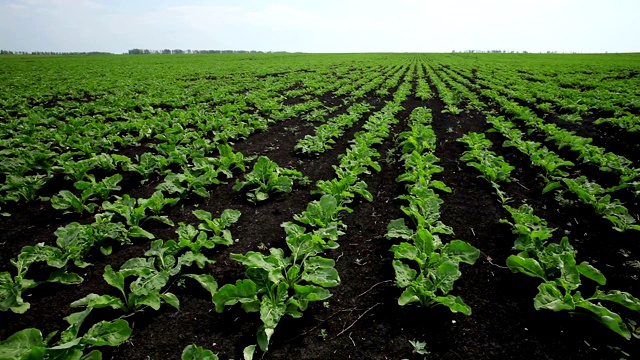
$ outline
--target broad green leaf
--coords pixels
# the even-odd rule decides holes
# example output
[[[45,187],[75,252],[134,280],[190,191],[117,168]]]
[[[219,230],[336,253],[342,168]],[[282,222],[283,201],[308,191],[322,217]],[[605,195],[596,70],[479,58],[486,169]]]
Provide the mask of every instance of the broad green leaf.
[[[154,239],[155,237],[153,234],[143,229],[139,226],[131,226],[128,233],[128,236],[132,237],[141,238]]]
[[[120,290],[120,292],[124,295],[125,292],[124,287],[124,277],[122,273],[116,272],[112,269],[111,265],[107,265],[104,272],[103,277],[108,284]]]
[[[418,249],[414,246],[405,242],[403,242],[397,245],[393,245],[389,250],[394,253],[394,259],[406,259],[418,261],[421,263],[419,256]]]
[[[181,358],[183,360],[218,360],[218,356],[211,351],[202,347],[193,344],[187,346],[183,351]]]
[[[592,312],[595,318],[610,329],[622,336],[626,339],[630,341],[631,335],[628,328],[620,316],[603,306],[598,304],[594,304],[586,300],[576,302],[576,306],[583,308]]]
[[[411,268],[407,265],[398,260],[394,260],[392,264],[395,271],[396,277],[396,283],[398,287],[404,288],[408,287],[411,283],[417,276],[417,271]]]
[[[464,302],[459,296],[448,295],[444,297],[439,296],[434,298],[433,301],[439,303],[448,307],[453,313],[460,312],[466,315],[471,315],[471,308],[466,304]]]
[[[640,299],[637,298],[628,293],[615,290],[611,290],[605,293],[601,290],[597,290],[595,294],[588,300],[595,299],[609,301],[614,302],[621,305],[626,307],[631,310],[635,311],[640,312]]]
[[[429,256],[436,248],[437,243],[435,240],[433,235],[427,230],[421,228],[416,231],[414,238],[414,242],[419,251]]]
[[[225,209],[221,215],[220,218],[222,227],[227,227],[232,224],[236,223],[239,219],[242,213],[238,210],[232,209]]]
[[[92,293],[74,302],[69,306],[74,307],[85,306],[88,308],[101,308],[110,307],[114,309],[125,309],[126,307],[121,299],[108,295],[98,295]]]
[[[267,295],[262,298],[260,309],[260,317],[266,328],[275,328],[286,311],[286,306],[285,302],[280,299],[270,299]],[[281,283],[285,286],[287,284]]]
[[[256,345],[251,345],[244,348],[243,353],[244,360],[253,360],[253,357],[256,349]]]
[[[565,252],[557,256],[554,258],[558,259],[558,266],[561,271],[561,276],[564,281],[568,284],[572,290],[576,289],[581,283],[580,278],[580,274],[576,266],[575,256],[573,252]]]
[[[213,301],[216,306],[216,312],[222,312],[225,306],[230,306],[239,302],[244,303],[253,302],[257,301],[257,297],[256,284],[250,280],[247,279],[243,280],[238,280],[235,285],[227,284],[220,288],[213,296]]]
[[[256,191],[255,196],[256,200],[259,201],[263,201],[267,199],[268,199],[269,195],[268,193],[260,191]]]
[[[148,276],[154,271],[155,271],[154,260],[150,258],[145,258],[139,257],[137,258],[133,258],[128,260],[121,266],[119,271],[125,278],[132,275],[139,276],[143,277]]]
[[[420,298],[415,294],[415,290],[411,287],[408,288],[404,290],[398,300],[398,305],[401,306],[414,302],[420,302]]]
[[[13,360],[11,359],[23,360],[37,359],[40,357],[32,355],[43,354],[45,345],[40,330],[32,328],[28,328],[15,333],[5,340],[0,343],[0,359]],[[43,356],[39,358],[44,358]]]
[[[553,282],[547,282],[539,285],[538,288],[538,293],[534,299],[534,306],[536,310],[542,309],[546,309],[554,311],[567,310],[574,310],[576,305],[570,294],[563,295],[561,292]]]
[[[577,266],[577,270],[584,276],[594,281],[600,285],[606,285],[606,279],[604,275],[596,268],[591,265],[587,262],[583,262]]]
[[[168,293],[160,294],[161,299],[165,301],[168,304],[172,306],[178,310],[180,310],[179,301],[177,297],[172,293],[166,292]]]
[[[449,193],[453,192],[452,191],[452,189],[445,185],[442,181],[437,180],[433,180],[429,182],[429,186],[433,187],[433,188]]]
[[[524,258],[520,256],[514,255],[510,255],[507,259],[506,263],[512,272],[521,272],[527,275],[540,278],[546,281],[546,276],[545,272],[540,265],[535,259],[529,258]]]
[[[562,187],[562,183],[558,181],[556,182],[550,182],[542,191],[543,194],[556,189]]]
[[[268,328],[264,326],[261,326],[258,331],[257,334],[257,338],[258,344],[261,350],[264,352],[268,351],[268,347],[270,339],[272,336],[274,332],[274,328]]]
[[[387,226],[387,234],[385,235],[387,239],[391,239],[398,238],[409,240],[413,235],[413,231],[406,226],[403,219],[394,219],[396,220],[391,220]]]
[[[69,273],[61,269],[62,270],[57,270],[51,273],[51,274],[47,280],[47,282],[55,282],[69,285],[70,284],[79,284],[83,282],[83,278],[78,275],[79,274],[73,273]]]
[[[480,255],[480,251],[476,248],[465,242],[460,240],[453,240],[443,247],[442,253],[458,261],[463,262],[470,264],[474,264]]]
[[[245,266],[249,268],[257,268],[262,269],[269,272],[274,270],[278,270],[282,269],[282,268],[276,259],[272,256],[267,256],[261,253],[257,252],[250,251],[243,255],[239,254],[231,254],[231,258],[236,261],[241,262]]]
[[[77,312],[70,315],[64,318],[68,322],[70,326],[61,333],[61,337],[59,343],[64,343],[69,342],[77,338],[80,327],[92,309],[88,308],[83,311]]]
[[[218,285],[213,276],[206,274],[199,275],[197,274],[186,274],[183,276],[192,278],[199,282],[203,287],[203,288],[211,293],[212,299],[218,289]]]
[[[332,259],[328,259],[316,256],[309,258],[304,261],[304,269],[302,277],[305,280],[324,287],[331,287],[336,286],[341,282],[337,271],[334,267],[335,263]]]
[[[118,346],[128,339],[132,331],[127,321],[119,319],[112,322],[102,321],[91,327],[83,337],[83,343],[90,344],[96,346]]]
[[[459,270],[459,263],[455,261],[448,260],[441,263],[436,269],[436,280],[434,280],[434,284],[445,294],[449,292],[453,289],[453,283],[461,276],[461,272]]]
[[[56,354],[54,358],[59,358],[66,359],[67,356],[72,356],[73,359],[80,359],[82,352],[78,353],[79,352],[73,350],[79,350],[74,348],[82,342],[82,338],[74,338],[67,342],[62,343],[51,348],[47,349],[47,353],[54,352],[52,353]]]
[[[310,301],[322,301],[327,299],[331,297],[331,293],[327,289],[320,287],[312,285],[294,285],[295,296]]]
[[[150,307],[155,310],[159,310],[162,303],[161,298],[159,293],[154,292],[150,293],[147,293],[143,295],[134,294],[134,293],[130,294],[129,301],[129,305],[134,307],[137,310],[142,305],[146,305]]]

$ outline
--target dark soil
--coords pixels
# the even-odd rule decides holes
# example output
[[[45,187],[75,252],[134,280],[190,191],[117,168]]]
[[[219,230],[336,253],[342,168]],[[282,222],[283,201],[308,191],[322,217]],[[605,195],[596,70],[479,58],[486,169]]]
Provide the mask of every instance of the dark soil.
[[[617,359],[625,357],[620,348],[630,355],[625,358],[640,358],[637,338],[628,342],[585,315],[534,310],[533,301],[539,282],[522,274],[514,274],[504,266],[515,239],[508,224],[500,223],[500,219],[509,219],[490,186],[475,170],[459,160],[466,145],[455,140],[470,131],[485,132],[490,128],[480,113],[441,114],[443,104],[435,98],[424,102],[410,95],[391,133],[406,131],[406,120],[413,109],[425,105],[434,111],[433,127],[439,140],[436,153],[445,171],[437,176],[454,191],[442,194],[441,220],[455,230],[455,238],[465,240],[483,251],[475,266],[462,266],[463,275],[453,290],[474,310],[471,316],[454,314],[444,307],[397,306],[397,299],[401,292],[395,285],[389,241],[384,236],[388,222],[403,216],[397,197],[405,192],[404,185],[395,181],[403,171],[393,135],[378,147],[382,172],[363,177],[374,197],[374,202],[358,201],[350,204],[354,211],[342,218],[348,227],[339,248],[325,255],[335,260],[343,283],[332,290],[333,297],[325,304],[312,304],[301,319],[285,317],[277,328],[264,359],[577,359]],[[134,329],[130,340],[116,349],[101,349],[106,359],[179,359],[183,348],[192,343],[214,350],[222,359],[241,359],[243,347],[255,343],[255,332],[261,324],[257,313],[247,314],[237,306],[216,314],[210,294],[189,278],[182,284],[174,282],[169,289],[180,298],[180,312],[166,305],[158,311],[147,309],[126,318]],[[486,134],[494,144],[493,150],[515,166],[514,181],[502,187],[516,206],[525,201],[556,230],[558,240],[567,231],[572,244],[578,251],[578,261],[588,261],[603,270],[609,281],[605,288],[640,293],[640,284],[628,280],[640,276],[639,268],[628,262],[640,256],[640,244],[634,234],[613,232],[609,223],[594,214],[592,209],[582,206],[560,207],[552,195],[542,195],[543,182],[537,178],[538,171],[516,149],[501,147],[503,139],[498,133]],[[239,209],[243,215],[231,230],[237,243],[228,248],[216,248],[205,253],[217,263],[199,272],[212,274],[221,286],[243,277],[244,268],[229,258],[229,254],[285,246],[281,224],[304,210],[309,202],[319,197],[310,194],[312,185],[298,186],[289,194],[277,194],[258,206],[248,202],[244,194],[231,190],[235,181],[212,187],[210,199],[192,198],[169,210],[168,215],[175,222],[198,223],[191,211],[202,208],[218,216],[225,208]],[[94,265],[77,271],[86,279],[80,286],[46,284],[28,292],[32,308],[25,314],[2,313],[0,340],[25,327],[38,327],[44,334],[67,327],[63,318],[74,311],[68,304],[90,293],[119,295],[101,279],[104,267],[110,263],[116,269],[129,258],[143,255],[150,241],[137,241],[134,245],[116,247],[108,258],[96,251],[87,258]],[[234,146],[246,155],[266,155],[281,166],[297,168],[313,181],[334,178],[333,168],[367,115],[339,139],[333,149],[313,158],[297,155],[293,150],[296,142],[314,129],[298,117],[275,124],[265,132],[254,134]],[[11,208],[12,217],[0,222],[0,270],[14,270],[9,263],[25,245],[53,242],[55,229],[72,221],[88,221],[86,216],[62,215],[47,203],[33,202]],[[161,239],[175,238],[174,228],[154,223],[147,228]],[[415,354],[409,340],[425,341],[430,355],[423,356]],[[96,311],[92,316],[96,321],[114,319],[122,314],[112,311]],[[370,94],[364,99],[379,110],[389,98],[380,99]],[[151,184],[131,190],[134,195],[147,196],[154,190]],[[598,146],[613,146],[613,139],[607,138]],[[586,284],[584,293],[594,290],[592,284]],[[282,76],[276,72],[262,77]]]

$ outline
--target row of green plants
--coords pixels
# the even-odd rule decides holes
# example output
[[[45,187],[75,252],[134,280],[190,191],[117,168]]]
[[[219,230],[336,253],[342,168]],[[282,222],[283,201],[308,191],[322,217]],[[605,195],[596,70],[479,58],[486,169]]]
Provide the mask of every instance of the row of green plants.
[[[461,160],[478,169],[486,180],[492,184],[505,209],[510,213],[512,220],[500,220],[511,226],[513,233],[517,235],[513,248],[518,253],[508,256],[506,264],[513,273],[521,273],[542,280],[534,300],[535,310],[545,309],[555,311],[583,312],[591,316],[611,330],[627,339],[633,336],[640,338],[640,330],[636,329],[633,319],[625,319],[601,303],[603,302],[614,303],[640,313],[640,300],[628,293],[616,290],[603,291],[598,287],[606,285],[606,279],[603,273],[592,265],[585,261],[577,263],[577,251],[571,245],[567,236],[562,237],[559,242],[551,241],[554,229],[548,227],[547,222],[533,214],[533,209],[525,203],[516,208],[506,204],[508,200],[495,184],[506,180],[493,176],[506,168],[514,168],[505,162],[487,162],[481,158],[486,157],[500,158],[489,149],[491,142],[482,136],[467,134],[463,141],[467,144],[468,150],[462,155]],[[596,288],[591,296],[583,296],[580,290],[583,281],[595,282]],[[483,147],[483,152],[476,152],[477,147]],[[473,163],[489,165],[480,167]]]
[[[373,197],[359,177],[372,171],[380,171],[380,166],[374,159],[381,155],[371,147],[379,143],[390,134],[390,125],[398,121],[393,117],[401,108],[398,102],[391,102],[378,112],[371,115],[363,127],[363,131],[355,133],[353,143],[339,158],[339,165],[334,166],[336,177],[330,180],[319,180],[313,193],[321,195],[320,199],[310,202],[305,211],[294,216],[293,221],[283,223],[286,247],[270,247],[267,254],[251,251],[244,254],[232,254],[230,258],[243,264],[246,269],[246,278],[237,280],[235,284],[227,284],[217,289],[209,288],[216,311],[221,312],[227,307],[239,304],[247,312],[258,312],[263,325],[257,330],[257,345],[249,345],[243,351],[245,359],[252,359],[257,348],[266,353],[277,325],[285,315],[300,318],[311,302],[326,301],[331,295],[329,289],[339,285],[340,279],[333,260],[323,256],[326,251],[337,249],[339,237],[345,233],[346,225],[339,219],[343,213],[354,211],[348,206],[357,195],[371,202]]]
[[[397,181],[406,182],[407,194],[399,197],[409,203],[400,208],[412,222],[408,227],[404,218],[394,220],[389,223],[386,237],[390,239],[399,239],[403,241],[392,246],[390,250],[394,255],[393,265],[396,283],[403,291],[398,300],[400,307],[415,302],[425,307],[440,305],[446,306],[453,312],[460,312],[466,315],[471,315],[471,309],[460,296],[452,295],[454,283],[462,274],[459,268],[461,263],[474,264],[480,254],[480,250],[461,240],[451,240],[444,243],[440,236],[453,235],[453,229],[440,221],[440,205],[442,201],[434,190],[452,192],[442,181],[432,179],[433,175],[442,172],[443,168],[436,164],[440,161],[434,153],[437,141],[435,134],[431,127],[432,115],[429,108],[418,107],[412,111],[409,121],[409,130],[398,135],[400,149],[402,153],[401,160],[406,171],[398,177]]]
[[[567,192],[573,194],[577,200],[585,204],[592,206],[595,212],[611,222],[614,229],[622,232],[628,230],[640,230],[634,218],[629,211],[619,199],[612,198],[609,190],[604,188],[583,175],[573,178],[560,167],[570,167],[575,164],[563,159],[553,152],[544,147],[539,143],[524,139],[524,134],[511,123],[500,117],[487,116],[487,120],[508,139],[503,145],[516,147],[519,151],[528,156],[532,164],[543,168],[546,174],[543,178],[546,183],[543,193],[555,191],[557,200],[562,204],[571,204],[574,200],[566,196]]]
[[[529,157],[533,165],[544,168],[545,173],[541,175],[547,185],[542,192],[556,191],[557,199],[563,205],[572,204],[575,200],[563,196],[568,192],[574,194],[577,200],[593,207],[595,212],[611,222],[614,229],[618,231],[639,230],[635,219],[621,201],[612,197],[610,193],[628,187],[635,188],[638,182],[634,180],[637,172],[635,169],[629,168],[621,177],[621,184],[607,189],[592,181],[583,175],[573,178],[562,167],[573,167],[574,163],[564,159],[538,142],[527,140],[525,134],[521,131],[511,122],[502,117],[493,116],[490,111],[484,111],[487,121],[507,139],[503,146],[513,146]],[[502,112],[509,114],[532,114],[529,110],[512,101],[507,100],[494,90],[481,90],[476,84],[475,89],[499,106]],[[602,156],[610,159],[609,166],[614,169],[621,161],[618,156]]]

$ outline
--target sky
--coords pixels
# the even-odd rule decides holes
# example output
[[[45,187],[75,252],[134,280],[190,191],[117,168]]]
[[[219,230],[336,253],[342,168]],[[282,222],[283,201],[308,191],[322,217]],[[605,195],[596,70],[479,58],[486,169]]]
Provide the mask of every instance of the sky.
[[[301,0],[260,1],[256,0],[184,0],[0,0],[0,49],[18,51],[54,51],[58,52],[97,51],[123,53],[135,48],[160,50],[166,49],[240,50],[307,52],[445,52],[471,50],[494,50],[544,52],[640,52],[640,0],[328,0],[317,1]]]

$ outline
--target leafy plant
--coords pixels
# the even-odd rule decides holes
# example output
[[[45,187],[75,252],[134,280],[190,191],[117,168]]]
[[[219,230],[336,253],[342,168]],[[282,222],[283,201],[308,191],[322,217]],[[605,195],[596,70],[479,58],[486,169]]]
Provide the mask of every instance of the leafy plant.
[[[51,204],[54,209],[61,210],[65,210],[64,213],[71,213],[68,209],[72,209],[80,214],[86,211],[92,214],[98,206],[98,205],[94,203],[90,203],[86,204],[87,199],[83,197],[78,197],[70,191],[66,190],[61,190],[59,193],[51,198]]]
[[[212,241],[230,246],[233,242],[233,240],[230,232],[227,228],[238,221],[241,214],[239,210],[228,209],[224,210],[220,217],[216,219],[212,219],[212,214],[206,211],[200,209],[192,212],[200,220],[204,222],[198,225],[199,229],[213,234]]]
[[[421,228],[414,232],[404,224],[404,219],[398,219],[391,222],[388,227],[387,238],[399,238],[412,241],[392,246],[391,250],[394,254],[393,266],[396,274],[396,284],[404,290],[397,303],[402,306],[414,302],[418,302],[424,306],[442,305],[446,306],[453,312],[460,312],[466,315],[471,315],[471,309],[460,297],[448,294],[453,290],[453,283],[462,275],[458,268],[461,262],[474,264],[480,254],[479,250],[461,240],[454,240],[446,244],[442,243],[437,235],[433,234],[427,229]],[[400,260],[412,260],[417,266],[417,271]]]
[[[44,340],[40,330],[33,328],[24,329],[15,333],[0,344],[0,359],[15,360],[73,359],[84,360],[98,360],[102,358],[100,351],[94,349],[85,355],[85,350],[95,347],[104,346],[117,346],[125,342],[129,337],[132,331],[126,320],[119,319],[111,322],[102,321],[95,324],[82,336],[78,338],[78,332],[89,311],[73,314],[65,318],[70,325],[68,329],[62,332],[59,341],[51,345],[51,340],[57,332],[50,334]]]
[[[265,156],[258,157],[258,159],[251,172],[245,174],[245,181],[238,180],[232,189],[238,191],[248,186],[253,188],[252,192],[247,192],[248,200],[254,203],[265,200],[274,192],[291,192],[295,180],[305,183],[309,180],[301,174],[303,173],[296,170],[282,168]]]
[[[144,254],[148,257],[133,258],[127,261],[121,266],[119,271],[114,271],[110,265],[106,265],[103,277],[107,283],[120,291],[122,297],[120,298],[109,295],[90,294],[72,303],[72,307],[84,306],[90,309],[109,307],[127,312],[136,312],[146,305],[157,311],[164,302],[179,310],[179,301],[174,294],[162,291],[171,277],[177,275],[183,266],[189,266],[195,263],[201,268],[211,261],[197,252],[188,251],[178,257],[178,253],[182,248],[173,240],[166,241],[156,240],[151,243],[150,249]],[[125,287],[125,279],[131,276],[136,278],[129,284],[129,292]]]
[[[123,178],[121,174],[116,174],[110,177],[105,178],[99,182],[96,182],[95,177],[89,173],[85,178],[90,181],[81,180],[74,183],[74,187],[79,190],[82,190],[81,198],[88,200],[98,199],[105,200],[108,198],[110,192],[120,190],[121,188],[118,184]]]
[[[0,187],[0,191],[5,191],[4,200],[19,201],[21,197],[28,201],[34,200],[36,197],[36,192],[43,187],[50,177],[43,175],[29,175],[25,176],[7,175],[5,184]]]
[[[218,360],[218,356],[211,351],[197,345],[191,344],[186,347],[183,351],[181,358],[183,360]]]
[[[589,279],[602,286],[606,284],[606,278],[599,270],[586,262],[578,264],[576,260],[577,252],[570,244],[567,237],[563,237],[559,243],[548,242],[552,235],[552,229],[548,228],[546,222],[533,214],[533,210],[529,205],[523,204],[518,208],[504,207],[511,213],[514,223],[504,220],[500,220],[511,225],[514,233],[519,234],[513,247],[520,252],[507,258],[507,264],[512,272],[520,272],[530,276],[539,278],[543,281],[538,287],[538,293],[534,300],[535,310],[544,309],[555,311],[567,310],[572,311],[579,309],[585,310],[597,320],[610,329],[627,339],[632,336],[628,328],[634,325],[603,305],[600,301],[606,301],[616,303],[636,312],[640,312],[640,300],[625,292],[614,290],[604,292],[596,287],[593,295],[585,297],[577,290],[582,284],[581,278]]]

